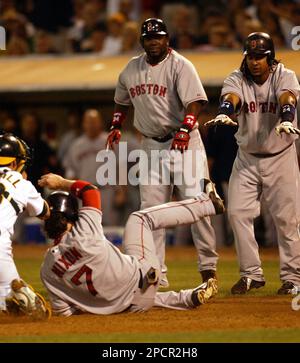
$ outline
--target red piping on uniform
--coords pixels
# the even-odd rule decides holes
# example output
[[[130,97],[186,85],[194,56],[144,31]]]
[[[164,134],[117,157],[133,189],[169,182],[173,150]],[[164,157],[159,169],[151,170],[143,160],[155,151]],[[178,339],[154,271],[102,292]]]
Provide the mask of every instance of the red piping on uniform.
[[[182,206],[185,207],[189,205],[191,205],[197,203],[203,203],[208,201],[211,199],[205,200],[193,199],[193,202],[191,202],[188,204],[183,204],[185,205],[179,204],[176,206],[170,206],[162,207],[158,209],[151,211],[151,213],[157,212],[165,209],[180,207]],[[193,217],[196,219],[194,216]],[[174,203],[176,203],[175,201]]]
[[[153,64],[151,64],[146,60],[148,64],[152,67],[154,67],[162,63],[168,58],[172,51],[172,49],[170,48],[168,48],[168,52],[165,58],[158,63],[156,64],[151,65]]]
[[[144,227],[144,219],[145,218],[141,217],[142,221],[141,230],[141,239],[142,247],[141,245],[142,249],[142,257],[138,259],[140,260],[137,261],[140,261],[145,258],[144,249],[144,235],[143,231]]]
[[[142,257],[137,260],[140,261],[145,258],[144,245],[144,231],[143,233],[144,225],[145,221],[143,217],[136,214],[134,214],[142,220],[141,231],[141,243],[142,253]],[[203,200],[196,199],[192,202],[186,205],[182,205],[185,207],[192,204],[199,203],[203,203],[207,201]],[[168,206],[166,207],[162,207],[158,209],[151,212],[152,213],[160,211],[165,209],[174,208],[174,206]],[[196,217],[192,214],[190,210],[189,210],[195,220],[196,222]],[[177,208],[178,207],[183,206],[180,204],[178,204]]]

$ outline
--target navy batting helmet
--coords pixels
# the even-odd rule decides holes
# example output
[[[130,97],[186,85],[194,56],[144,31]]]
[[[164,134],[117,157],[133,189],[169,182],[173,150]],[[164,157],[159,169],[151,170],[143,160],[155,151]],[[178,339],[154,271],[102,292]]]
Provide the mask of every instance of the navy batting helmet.
[[[253,54],[261,55],[265,55],[269,56],[270,60],[275,58],[275,54],[274,45],[273,41],[269,34],[262,32],[255,32],[250,34],[247,38],[244,43],[244,55]]]
[[[163,20],[156,18],[149,18],[143,22],[141,29],[141,37],[145,37],[151,35],[168,35],[167,28]]]
[[[56,191],[52,193],[46,199],[49,205],[51,213],[54,212],[59,212],[64,214],[66,218],[72,222],[75,222],[78,218],[78,211],[79,207],[77,198],[71,194],[67,192],[61,191]]]
[[[9,133],[4,134],[0,135],[0,166],[10,165],[15,159],[17,163],[17,171],[21,172],[25,170],[31,163],[32,159],[32,150],[28,146],[25,141]]]

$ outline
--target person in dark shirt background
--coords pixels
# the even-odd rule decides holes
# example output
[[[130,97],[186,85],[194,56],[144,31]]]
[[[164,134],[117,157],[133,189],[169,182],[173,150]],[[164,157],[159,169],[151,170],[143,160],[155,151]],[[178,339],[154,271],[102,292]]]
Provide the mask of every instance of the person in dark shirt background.
[[[233,163],[237,152],[238,147],[235,140],[234,135],[237,131],[237,127],[225,127],[221,125],[214,128],[210,128],[204,142],[208,158],[211,178],[214,182],[221,197],[225,201],[225,205],[227,205],[227,201],[228,185]],[[220,228],[220,233],[224,239],[224,245],[230,245],[234,242],[232,230],[226,212],[220,217],[220,225],[214,225],[215,228]],[[215,232],[218,236],[218,231]]]
[[[61,170],[58,163],[55,151],[51,149],[48,145],[42,138],[42,133],[40,121],[38,119],[33,113],[25,113],[21,118],[20,124],[21,132],[21,138],[25,140],[29,147],[33,149],[33,153],[34,161],[27,171],[28,175],[28,179],[33,183],[37,190],[41,191],[41,189],[38,185],[37,182],[41,175],[45,173],[52,172],[60,172]]]

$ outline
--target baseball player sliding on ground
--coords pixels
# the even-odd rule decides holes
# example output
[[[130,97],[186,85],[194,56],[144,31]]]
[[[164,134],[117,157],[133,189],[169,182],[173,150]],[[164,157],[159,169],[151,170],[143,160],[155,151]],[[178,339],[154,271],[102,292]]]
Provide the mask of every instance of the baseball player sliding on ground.
[[[120,75],[114,96],[115,106],[114,113],[107,144],[111,148],[121,140],[121,128],[127,116],[130,105],[134,107],[134,126],[143,135],[142,142],[142,148],[148,156],[148,180],[155,181],[151,183],[140,182],[141,209],[169,202],[174,189],[178,201],[193,197],[201,191],[200,180],[209,176],[205,150],[199,133],[197,120],[203,106],[208,100],[199,77],[192,63],[184,57],[169,47],[169,37],[165,23],[161,19],[151,18],[144,21],[141,30],[141,44],[146,51],[139,56],[132,58]],[[204,281],[211,277],[216,277],[216,272],[217,259],[215,235],[208,217],[192,225],[192,237],[198,253],[198,267]],[[165,255],[165,230],[161,229],[154,232],[154,241],[164,276],[161,281],[161,285],[167,287],[168,281],[166,276]],[[168,170],[170,175],[170,182],[164,183],[162,179],[162,170]],[[181,153],[191,156],[182,163]],[[164,157],[158,156],[154,157],[153,151],[159,151]],[[155,168],[160,167],[160,171]]]
[[[42,219],[46,218],[50,215],[48,206],[31,182],[27,180],[26,169],[31,160],[31,154],[30,150],[24,141],[10,134],[2,134],[0,137],[0,312],[10,312],[27,314],[35,318],[43,318],[48,316],[50,312],[47,308],[44,299],[33,291],[31,287],[21,280],[13,260],[12,251],[12,238],[14,226],[18,215],[26,208],[31,216],[36,216]]]
[[[178,293],[173,291],[157,293],[161,273],[159,261],[157,257],[153,237],[153,231],[160,228],[167,228],[182,224],[191,224],[206,216],[224,212],[224,207],[222,201],[216,193],[214,185],[207,180],[205,184],[206,194],[202,192],[195,198],[179,202],[173,202],[132,213],[125,227],[124,240],[125,254],[105,238],[101,222],[102,218],[100,191],[90,183],[79,180],[75,181],[67,180],[55,174],[48,174],[40,178],[39,186],[61,191],[53,192],[47,199],[51,212],[50,218],[45,221],[45,229],[50,238],[54,238],[54,244],[47,252],[41,270],[41,278],[48,292],[54,314],[66,316],[83,312],[106,315],[125,311],[138,312],[147,310],[154,306],[183,310],[193,308],[205,303],[217,293],[216,279],[212,278],[195,289],[182,290]],[[76,197],[81,198],[83,207],[79,209]]]
[[[239,127],[236,137],[239,147],[229,183],[229,196],[228,213],[234,233],[240,268],[241,279],[232,288],[232,294],[243,294],[254,288],[259,288],[265,285],[265,281],[258,251],[258,245],[255,239],[253,223],[254,219],[259,213],[260,197],[264,199],[276,226],[279,246],[280,264],[280,276],[282,284],[277,294],[289,294],[295,286],[300,286],[300,181],[295,142],[300,132],[297,128],[297,118],[296,107],[300,92],[299,84],[295,73],[276,60],[273,42],[269,35],[265,33],[251,33],[244,43],[244,58],[239,70],[235,71],[225,80],[221,95],[222,102],[217,117],[206,124],[210,126],[217,125],[237,125],[230,117],[236,112]]]

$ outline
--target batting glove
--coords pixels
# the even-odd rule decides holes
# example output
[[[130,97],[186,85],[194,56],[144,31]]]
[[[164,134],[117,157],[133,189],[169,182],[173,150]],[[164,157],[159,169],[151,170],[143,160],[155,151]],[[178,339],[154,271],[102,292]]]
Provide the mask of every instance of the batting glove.
[[[233,121],[230,117],[224,114],[220,114],[216,116],[217,117],[205,123],[204,126],[209,126],[207,127],[218,125],[219,125],[238,126],[237,122]]]
[[[121,138],[121,131],[118,129],[112,129],[109,134],[107,138],[106,145],[106,149],[113,149],[113,145],[116,144],[118,144]]]
[[[171,149],[178,150],[182,153],[186,150],[188,149],[189,139],[190,141],[190,136],[188,132],[183,129],[181,129],[175,134],[171,147]]]
[[[288,121],[285,121],[280,124],[280,125],[275,128],[275,131],[278,136],[282,134],[280,133],[292,134],[296,134],[300,135],[300,130],[294,127],[292,123]]]

